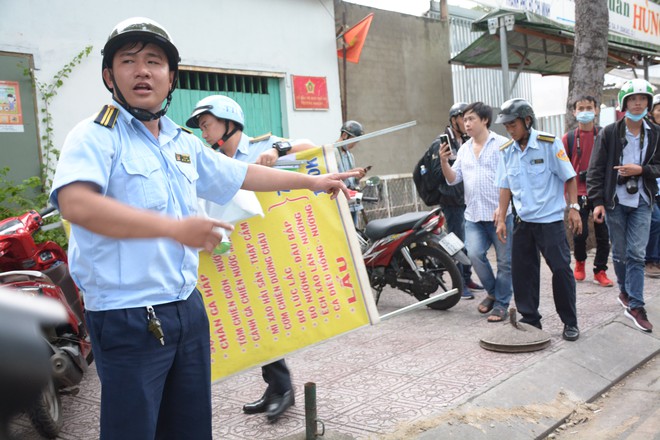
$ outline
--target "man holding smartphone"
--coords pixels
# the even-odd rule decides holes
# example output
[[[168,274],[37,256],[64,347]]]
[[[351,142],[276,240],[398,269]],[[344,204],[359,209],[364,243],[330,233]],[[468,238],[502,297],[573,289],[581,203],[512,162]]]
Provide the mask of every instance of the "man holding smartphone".
[[[335,154],[339,171],[349,171],[356,172],[357,175],[344,181],[345,185],[350,189],[355,190],[359,189],[359,180],[362,179],[371,168],[371,166],[364,168],[356,167],[354,158],[351,150],[356,146],[358,142],[353,142],[335,149]],[[356,121],[350,120],[342,124],[340,137],[337,142],[344,141],[356,137],[364,135],[363,125]],[[361,204],[351,204],[349,207],[355,226],[358,226],[358,214],[363,208]]]
[[[465,209],[464,190],[462,182],[455,185],[449,185],[443,175],[439,190],[441,195],[439,204],[443,212],[448,232],[452,232],[465,243]],[[444,142],[450,146],[452,153],[449,159],[449,165],[453,164],[456,157],[456,153],[469,138],[465,131],[463,119],[463,113],[468,104],[461,102],[453,104],[449,111],[449,124],[445,129],[444,133],[439,135],[432,144],[436,146],[440,155],[440,147]],[[463,299],[475,299],[472,291],[483,290],[483,287],[471,279],[472,271],[471,266],[459,264],[459,268],[462,272],[464,282]],[[443,170],[438,170],[441,174]]]

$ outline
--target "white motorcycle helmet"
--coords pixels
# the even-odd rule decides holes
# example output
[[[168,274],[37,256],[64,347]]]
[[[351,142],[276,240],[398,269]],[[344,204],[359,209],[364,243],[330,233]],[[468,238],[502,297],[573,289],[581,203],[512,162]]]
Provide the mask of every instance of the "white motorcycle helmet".
[[[212,95],[204,98],[197,103],[191,115],[185,124],[191,128],[199,128],[198,118],[203,114],[209,113],[217,118],[227,121],[232,121],[240,127],[240,130],[243,130],[245,123],[244,114],[242,109],[238,103],[229,97],[222,95]]]
[[[652,111],[653,105],[652,103],[653,99],[653,88],[650,83],[643,79],[638,78],[627,81],[622,87],[618,95],[618,103],[621,111],[626,112],[626,101],[629,96],[637,94],[643,94],[648,96],[648,112]]]

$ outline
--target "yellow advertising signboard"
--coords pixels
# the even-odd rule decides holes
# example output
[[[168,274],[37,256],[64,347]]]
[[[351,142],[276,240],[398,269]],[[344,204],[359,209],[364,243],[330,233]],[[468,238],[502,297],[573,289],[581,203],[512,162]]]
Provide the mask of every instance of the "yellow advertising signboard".
[[[231,236],[232,250],[224,255],[200,254],[198,287],[204,298],[210,322],[212,369],[212,381],[217,380],[250,367],[267,363],[294,351],[368,324],[377,322],[378,316],[345,200],[331,200],[328,194],[298,190],[257,194],[265,215],[249,219],[237,225]],[[306,160],[297,171],[311,174],[321,174],[335,168],[333,150],[328,147],[299,152],[296,159]]]

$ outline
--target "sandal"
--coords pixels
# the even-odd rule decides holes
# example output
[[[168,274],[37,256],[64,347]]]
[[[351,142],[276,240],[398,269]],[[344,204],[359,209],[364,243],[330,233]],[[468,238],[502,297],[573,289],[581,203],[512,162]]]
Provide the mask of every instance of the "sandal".
[[[488,322],[501,322],[507,319],[508,317],[508,311],[504,308],[498,306],[493,308],[492,312],[488,317]]]
[[[495,298],[494,298],[489,295],[478,305],[478,311],[483,314],[489,313],[492,310],[495,303]]]

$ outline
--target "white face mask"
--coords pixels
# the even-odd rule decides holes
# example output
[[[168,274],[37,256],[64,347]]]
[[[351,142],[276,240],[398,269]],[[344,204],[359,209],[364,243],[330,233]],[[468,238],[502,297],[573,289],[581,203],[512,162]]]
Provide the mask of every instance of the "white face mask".
[[[576,116],[576,120],[581,123],[588,123],[593,121],[595,117],[595,112],[591,111],[585,111],[581,112],[578,112]]]

